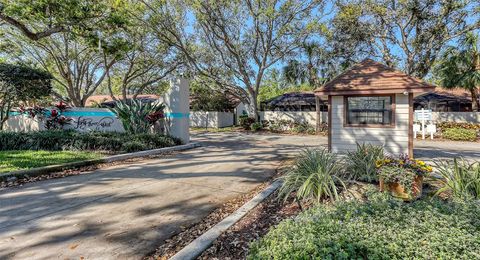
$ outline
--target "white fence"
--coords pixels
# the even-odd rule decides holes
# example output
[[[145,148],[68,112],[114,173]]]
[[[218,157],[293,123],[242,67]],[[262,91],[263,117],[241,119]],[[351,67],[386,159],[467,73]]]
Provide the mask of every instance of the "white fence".
[[[230,112],[215,112],[195,111],[191,111],[190,114],[190,127],[200,127],[219,128],[231,126],[234,124],[234,114]]]
[[[315,111],[264,111],[260,113],[261,120],[270,120],[274,121],[285,120],[297,122],[302,123],[306,122],[307,123],[314,126],[316,125],[316,121],[317,115]],[[328,112],[320,112],[320,123],[326,123],[328,118]]]
[[[480,124],[480,112],[432,112],[432,120],[436,122],[466,122]]]

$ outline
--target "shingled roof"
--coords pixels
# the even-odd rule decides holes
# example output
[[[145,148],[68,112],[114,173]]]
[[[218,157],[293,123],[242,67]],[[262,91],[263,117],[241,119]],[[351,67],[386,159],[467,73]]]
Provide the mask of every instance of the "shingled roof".
[[[408,92],[411,93],[417,93],[433,91],[435,86],[427,83],[419,79],[410,76],[402,72],[370,59],[366,59],[361,62],[353,66],[348,70],[342,73],[321,87],[315,90],[315,95],[339,95],[362,94],[388,94]]]

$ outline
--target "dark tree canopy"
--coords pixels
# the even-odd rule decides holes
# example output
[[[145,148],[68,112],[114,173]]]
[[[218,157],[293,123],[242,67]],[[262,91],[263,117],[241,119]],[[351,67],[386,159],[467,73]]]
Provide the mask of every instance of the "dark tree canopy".
[[[15,100],[25,101],[40,98],[49,95],[52,89],[51,82],[53,78],[52,75],[47,72],[41,70],[20,65],[16,65],[1,63],[0,66],[0,80],[9,87],[7,90],[11,92],[9,96],[14,96]]]

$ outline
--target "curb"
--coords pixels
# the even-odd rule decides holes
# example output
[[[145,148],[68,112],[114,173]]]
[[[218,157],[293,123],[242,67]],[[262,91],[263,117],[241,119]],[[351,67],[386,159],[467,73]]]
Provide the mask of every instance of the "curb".
[[[65,170],[73,168],[93,165],[103,163],[108,163],[130,159],[135,158],[143,157],[160,154],[168,152],[181,151],[195,148],[200,146],[201,143],[195,142],[187,144],[175,146],[142,151],[130,153],[115,155],[102,158],[62,164],[56,165],[52,165],[41,167],[23,170],[14,171],[6,173],[0,174],[0,181],[8,179],[14,177],[35,177],[41,175]]]
[[[203,252],[210,247],[217,238],[225,231],[236,223],[250,211],[270,195],[277,189],[281,186],[281,180],[276,180],[270,185],[241,207],[218,223],[199,237],[186,246],[169,259],[172,260],[179,260],[196,259]]]

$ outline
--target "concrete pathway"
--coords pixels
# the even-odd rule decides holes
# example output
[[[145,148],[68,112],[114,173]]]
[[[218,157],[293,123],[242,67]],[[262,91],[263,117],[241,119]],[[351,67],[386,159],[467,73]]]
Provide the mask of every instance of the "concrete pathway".
[[[203,142],[203,147],[162,158],[109,167],[88,174],[27,184],[22,187],[0,190],[0,259],[139,259],[182,228],[199,220],[223,202],[233,197],[251,190],[273,173],[282,156],[296,153],[305,146],[317,146],[326,142],[321,138],[290,136],[263,136],[234,133],[226,134],[217,134],[197,135],[194,140]]]

